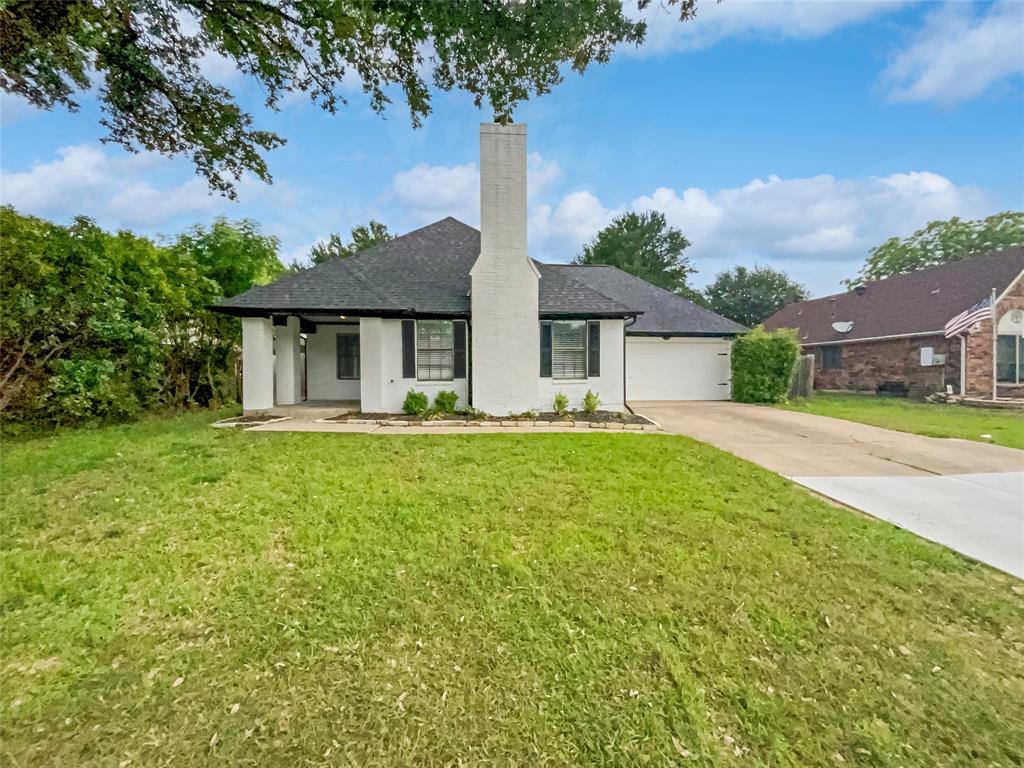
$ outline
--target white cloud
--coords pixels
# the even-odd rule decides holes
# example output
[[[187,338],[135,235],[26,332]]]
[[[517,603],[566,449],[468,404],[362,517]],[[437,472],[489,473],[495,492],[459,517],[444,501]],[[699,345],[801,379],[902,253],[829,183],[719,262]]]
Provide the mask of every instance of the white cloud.
[[[395,174],[385,199],[398,205],[415,223],[424,224],[450,215],[474,226],[479,220],[479,171],[475,162],[452,166],[434,166],[423,164]],[[548,192],[562,177],[562,172],[557,162],[545,160],[538,152],[531,152],[528,157],[527,171],[528,181],[528,195],[531,202]]]
[[[659,188],[625,202],[606,203],[592,191],[579,189],[560,196],[551,194],[563,175],[557,165],[532,152],[529,167],[529,231],[531,255],[545,261],[567,261],[578,255],[583,245],[616,216],[628,211],[659,210],[693,242],[688,252],[700,271],[698,283],[711,279],[716,271],[738,264],[766,263],[797,265],[797,275],[806,274],[812,288],[833,287],[856,270],[870,248],[893,236],[906,236],[930,221],[955,216],[974,218],[992,213],[995,204],[977,187],[957,185],[944,176],[925,171],[896,173],[880,177],[844,179],[827,175],[787,179],[775,175],[752,180],[741,186],[716,190]],[[393,221],[405,218],[414,227],[451,215],[475,226],[479,220],[479,180],[475,163],[451,166],[420,165],[395,175],[385,199]]]
[[[133,225],[146,227],[157,226],[185,214],[209,214],[223,208],[224,201],[211,193],[204,178],[195,177],[182,184],[159,188],[145,181],[135,180],[122,187],[104,203],[104,216]]]
[[[622,210],[612,210],[605,207],[596,196],[587,191],[577,191],[567,195],[554,207],[546,204],[537,206],[529,214],[529,232],[531,247],[534,256],[538,256],[540,251],[552,242],[570,245],[572,250],[565,253],[563,258],[554,258],[562,262],[576,255],[580,245],[589,239],[612,220]]]
[[[607,206],[589,192],[570,193],[555,205],[537,206],[530,215],[531,252],[542,260],[567,261],[614,216],[627,210],[657,210],[664,213],[669,223],[681,229],[692,243],[688,253],[700,270],[699,283],[712,278],[715,271],[740,263],[768,262],[805,265],[816,274],[832,274],[830,286],[852,273],[847,265],[861,263],[869,248],[893,236],[906,236],[930,221],[958,215],[970,219],[991,213],[995,206],[984,192],[973,186],[958,186],[945,177],[929,172],[913,172],[857,179],[838,179],[828,175],[787,180],[777,176],[753,180],[743,186],[710,191],[693,187],[680,192],[664,187],[619,206]]]
[[[913,38],[908,48],[897,55],[882,74],[882,80],[893,100],[915,102],[933,101],[947,107],[978,97],[996,84],[1024,73],[1024,4],[1004,0],[979,11],[967,3],[951,3],[930,14],[923,29]]]
[[[479,197],[478,171],[474,163],[453,166],[435,166],[420,164],[409,170],[400,172],[394,175],[389,196],[415,220],[421,223],[427,223],[450,215],[467,222],[478,221]]]
[[[629,49],[641,56],[707,48],[723,39],[731,37],[754,37],[772,39],[812,39],[822,37],[841,27],[862,22],[893,11],[905,3],[897,1],[856,0],[834,1],[812,0],[787,0],[748,2],[741,0],[728,0],[722,3],[707,2],[698,4],[696,19],[680,23],[677,8],[653,2],[642,12],[636,10],[635,4],[626,4],[627,14],[647,21],[648,27],[645,43],[638,49]]]
[[[550,190],[563,176],[562,170],[556,161],[546,161],[538,151],[529,153],[527,166],[528,188],[528,196],[531,201],[540,198]]]
[[[169,184],[158,188],[141,177],[166,161],[158,155],[149,153],[109,155],[95,146],[84,144],[60,148],[54,161],[34,164],[28,171],[0,172],[0,200],[24,213],[59,218],[81,213],[92,217],[109,226],[124,227],[155,225],[186,213],[205,213],[223,206],[223,200],[210,194],[204,181],[196,177],[180,184]]]

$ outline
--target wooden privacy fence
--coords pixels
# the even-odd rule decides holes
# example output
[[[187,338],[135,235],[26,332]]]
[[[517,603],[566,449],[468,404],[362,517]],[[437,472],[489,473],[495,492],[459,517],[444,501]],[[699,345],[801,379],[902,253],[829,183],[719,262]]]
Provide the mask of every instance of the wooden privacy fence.
[[[788,398],[793,399],[810,397],[814,389],[815,356],[811,354],[806,354],[798,357],[794,366]]]

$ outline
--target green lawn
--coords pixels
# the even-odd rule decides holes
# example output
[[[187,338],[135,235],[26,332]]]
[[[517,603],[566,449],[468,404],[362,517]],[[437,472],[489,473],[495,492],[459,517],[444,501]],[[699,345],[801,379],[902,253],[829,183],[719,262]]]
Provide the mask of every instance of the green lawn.
[[[952,437],[987,442],[1024,449],[1024,412],[998,409],[981,408],[949,404],[938,404],[870,395],[817,392],[812,398],[783,404],[778,407],[858,422],[900,431],[936,437]],[[992,440],[981,436],[990,435]]]
[[[252,433],[206,428],[211,414],[6,444],[3,452],[1,763],[12,766],[375,765],[832,766],[1012,766],[1024,762],[1024,584],[897,529],[825,503],[777,476],[684,437],[625,434],[426,436]]]

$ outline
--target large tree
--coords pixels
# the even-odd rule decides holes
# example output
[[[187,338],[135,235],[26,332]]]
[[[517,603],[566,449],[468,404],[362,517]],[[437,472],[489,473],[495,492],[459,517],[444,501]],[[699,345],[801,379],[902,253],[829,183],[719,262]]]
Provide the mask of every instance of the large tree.
[[[316,243],[311,249],[309,258],[312,264],[319,264],[333,257],[346,258],[372,247],[391,240],[393,236],[384,224],[372,219],[367,225],[359,225],[350,229],[350,239],[348,243],[343,242],[341,236],[336,233],[332,233],[327,241]]]
[[[1007,211],[979,220],[965,221],[957,217],[948,220],[930,222],[927,226],[904,239],[893,238],[872,249],[858,276],[845,282],[848,286],[914,271],[939,264],[967,259],[979,255],[1024,246],[1024,212]]]
[[[330,113],[346,102],[340,88],[345,78],[357,78],[373,109],[382,113],[396,89],[402,93],[416,127],[430,111],[430,84],[443,90],[461,89],[471,94],[478,108],[486,101],[499,121],[508,122],[517,103],[548,91],[563,79],[564,65],[581,74],[590,64],[607,62],[618,44],[641,44],[646,24],[626,18],[619,0],[470,0],[416,3],[404,0],[8,0],[0,4],[0,86],[42,108],[78,108],[78,95],[96,84],[108,140],[127,147],[189,157],[214,190],[234,196],[233,182],[248,170],[264,180],[271,179],[262,152],[280,146],[285,140],[274,132],[254,128],[252,116],[242,109],[228,90],[205,76],[203,63],[221,55],[261,86],[267,107],[275,110],[283,94],[301,91]],[[681,21],[692,17],[696,0],[659,0],[677,7]],[[637,0],[642,9],[650,0]]]
[[[669,226],[663,213],[655,211],[637,213],[632,212],[621,215],[600,231],[575,260],[576,264],[587,265],[603,264],[614,266],[660,287],[690,299],[704,303],[703,298],[688,285],[688,278],[696,272],[683,252],[691,244],[679,229]]]
[[[805,287],[794,281],[784,272],[767,267],[755,266],[752,270],[739,265],[731,270],[720,272],[706,288],[705,294],[712,310],[747,327],[753,327],[761,323],[777,310],[791,303],[807,299],[809,295]]]

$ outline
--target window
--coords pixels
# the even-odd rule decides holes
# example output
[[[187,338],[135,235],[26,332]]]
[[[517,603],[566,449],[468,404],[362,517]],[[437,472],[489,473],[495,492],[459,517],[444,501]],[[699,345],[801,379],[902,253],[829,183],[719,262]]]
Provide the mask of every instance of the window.
[[[450,381],[454,379],[453,320],[420,320],[416,322],[417,336],[417,379],[421,381]]]
[[[359,335],[352,333],[340,333],[336,335],[337,351],[337,379],[359,379]]]
[[[582,320],[552,321],[552,379],[587,379],[587,322]]]
[[[828,345],[821,348],[822,353],[821,358],[821,367],[826,370],[831,369],[837,369],[842,368],[842,347],[839,345]]]
[[[1016,384],[1024,383],[1024,337],[1013,334],[999,334],[997,338],[996,364],[997,382],[1002,383]]]

